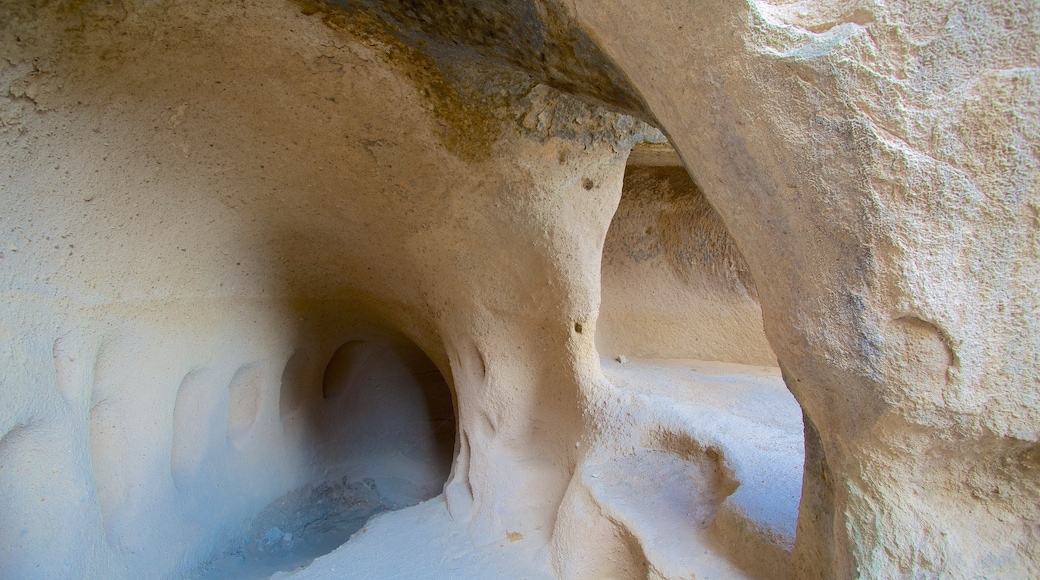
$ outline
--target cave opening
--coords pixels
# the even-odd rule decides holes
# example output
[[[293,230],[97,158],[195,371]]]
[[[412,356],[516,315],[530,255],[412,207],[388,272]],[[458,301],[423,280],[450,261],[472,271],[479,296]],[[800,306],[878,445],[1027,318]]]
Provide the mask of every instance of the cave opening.
[[[599,353],[612,359],[623,355],[629,359],[690,359],[775,367],[777,360],[765,336],[756,287],[747,263],[719,216],[669,143],[646,143],[635,146],[627,161],[619,204],[611,221],[604,244],[601,266],[601,302],[596,338]]]
[[[639,401],[655,419],[655,433],[638,440],[639,453],[615,457],[594,467],[597,477],[585,480],[593,496],[618,518],[628,521],[646,551],[658,553],[659,564],[679,570],[714,569],[761,578],[784,578],[790,567],[801,489],[804,448],[801,408],[786,386],[764,329],[758,293],[749,267],[726,226],[669,143],[646,143],[635,146],[626,164],[620,200],[605,237],[601,267],[601,301],[595,339],[602,370],[616,396]],[[690,546],[705,546],[701,556]],[[648,470],[655,478],[640,476]]]
[[[289,361],[282,385],[298,400],[282,417],[287,436],[298,439],[303,461],[306,483],[281,496],[262,509],[218,555],[188,577],[197,578],[265,578],[275,573],[295,571],[342,545],[371,518],[379,514],[415,505],[440,494],[450,473],[455,452],[456,417],[452,389],[436,365],[414,342],[394,332],[381,329],[353,336],[330,348],[297,351]],[[285,385],[286,380],[303,384]]]

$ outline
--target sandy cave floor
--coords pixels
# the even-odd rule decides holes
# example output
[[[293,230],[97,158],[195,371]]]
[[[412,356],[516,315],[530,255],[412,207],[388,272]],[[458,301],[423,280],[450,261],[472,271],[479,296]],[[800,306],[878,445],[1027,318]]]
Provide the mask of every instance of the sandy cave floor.
[[[800,490],[803,457],[801,411],[775,368],[689,360],[617,361],[604,358],[600,363],[621,404],[657,408],[670,429],[687,424],[689,436],[704,445],[720,448],[732,465],[740,486],[726,498],[699,490],[694,466],[676,464],[675,456],[652,449],[581,467],[581,475],[605,511],[634,531],[653,566],[667,576],[694,571],[698,578],[762,578],[762,566],[749,566],[747,554],[740,555],[706,531],[723,500],[755,529],[788,546],[793,540]],[[389,510],[372,481],[343,481],[296,491],[268,507],[251,526],[252,545],[241,545],[195,578],[392,579],[551,578],[545,537],[514,537],[484,546],[474,546],[464,524],[451,520],[442,495],[405,509]],[[320,514],[298,507],[313,499],[340,501],[344,507]],[[289,504],[309,523],[273,525]],[[347,536],[351,539],[330,553],[310,560]],[[639,477],[649,469],[654,478]]]

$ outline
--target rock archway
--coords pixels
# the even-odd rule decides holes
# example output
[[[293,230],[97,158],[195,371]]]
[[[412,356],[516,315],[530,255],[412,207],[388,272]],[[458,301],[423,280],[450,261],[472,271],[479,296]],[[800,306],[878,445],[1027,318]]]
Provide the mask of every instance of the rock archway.
[[[1036,153],[1026,145],[1037,132],[1035,6],[1028,2],[927,6],[913,4],[725,2],[711,5],[666,1],[640,6],[578,1],[574,10],[645,100],[747,258],[761,298],[767,336],[806,415],[806,465],[795,564],[797,577],[886,577],[910,575],[1035,575],[1038,551],[1029,522],[1036,519],[1036,356],[1037,328],[1020,317],[1037,304],[1030,282],[1036,275]]]
[[[718,343],[694,356],[734,362],[777,362],[804,415],[804,471],[793,560],[795,577],[1037,575],[1037,549],[1037,293],[1037,10],[1031,2],[933,5],[848,3],[550,1],[334,2],[272,0],[164,3],[101,1],[43,4],[0,1],[0,202],[0,375],[0,561],[19,577],[165,577],[194,569],[267,504],[309,480],[317,440],[336,440],[332,422],[315,430],[315,401],[339,401],[341,377],[376,339],[426,355],[454,392],[456,449],[442,500],[410,513],[447,513],[473,546],[531,546],[558,576],[681,575],[693,568],[628,510],[581,511],[630,492],[629,477],[594,483],[600,465],[624,474],[650,466],[718,501],[698,518],[731,525],[721,537],[787,559],[783,525],[739,532],[749,472],[730,468],[738,455],[648,394],[624,398],[598,356],[618,318],[599,326],[603,247],[622,195],[627,154],[636,143],[669,141],[746,266],[724,293],[733,316],[710,324],[745,334],[736,350]],[[742,389],[786,397],[779,376],[769,376]],[[744,562],[731,573],[784,576]],[[690,206],[677,227],[708,214]],[[596,551],[596,537],[619,549]]]

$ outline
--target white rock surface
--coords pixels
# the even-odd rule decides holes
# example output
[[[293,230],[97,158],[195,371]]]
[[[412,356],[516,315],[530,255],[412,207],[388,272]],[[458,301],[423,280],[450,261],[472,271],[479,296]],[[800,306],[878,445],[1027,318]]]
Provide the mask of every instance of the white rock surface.
[[[554,568],[560,576],[580,578],[646,576],[666,578],[788,578],[795,534],[803,458],[800,411],[775,368],[686,360],[633,361],[623,366],[603,361],[605,379],[596,386],[590,407],[596,431],[562,506],[551,551]]]

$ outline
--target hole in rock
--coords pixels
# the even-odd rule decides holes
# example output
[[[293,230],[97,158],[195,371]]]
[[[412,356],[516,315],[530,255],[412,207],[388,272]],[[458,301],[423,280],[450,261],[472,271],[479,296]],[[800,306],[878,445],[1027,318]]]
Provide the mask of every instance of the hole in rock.
[[[414,344],[401,336],[384,333],[345,341],[327,358],[317,357],[312,374],[306,373],[306,357],[297,352],[286,364],[294,367],[285,375],[305,384],[283,384],[282,404],[291,408],[282,418],[288,436],[300,438],[310,481],[269,503],[220,554],[190,577],[199,578],[265,578],[276,572],[294,570],[341,546],[375,514],[415,505],[440,493],[450,471],[455,445],[455,412],[451,390],[435,364]],[[320,360],[328,360],[321,369]]]
[[[764,334],[757,291],[744,258],[721,219],[668,143],[645,143],[634,147],[626,165],[620,201],[604,242],[601,270],[601,303],[596,335],[597,348],[603,356],[614,358],[623,354],[630,359],[694,359],[776,367],[776,359]]]
[[[653,565],[671,577],[683,577],[693,569],[738,570],[756,577],[781,577],[789,567],[800,496],[804,450],[801,409],[785,385],[764,331],[757,292],[748,266],[723,222],[669,144],[643,144],[634,148],[626,166],[621,198],[604,242],[601,270],[601,302],[595,337],[603,371],[620,398],[637,399],[652,419],[644,420],[637,436],[645,452],[589,468],[587,482],[592,494],[656,559]],[[725,473],[726,485],[692,485],[687,476],[663,477],[662,460],[676,473]],[[643,498],[642,502],[626,501],[625,497]]]

